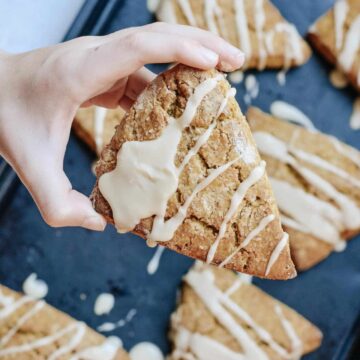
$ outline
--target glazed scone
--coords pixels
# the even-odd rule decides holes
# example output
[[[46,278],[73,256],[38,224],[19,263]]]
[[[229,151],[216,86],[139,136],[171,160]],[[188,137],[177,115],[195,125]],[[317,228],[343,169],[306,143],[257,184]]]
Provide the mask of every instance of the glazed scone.
[[[184,283],[178,307],[171,319],[170,338],[173,345],[173,351],[167,360],[227,360],[244,359],[269,360],[300,359],[301,356],[313,351],[321,345],[322,335],[320,330],[303,317],[285,305],[265,293],[257,287],[251,284],[243,275],[239,276],[230,270],[218,269],[204,265],[196,264],[184,278]]]
[[[214,32],[243,50],[246,56],[245,68],[256,68],[260,70],[267,68],[278,69],[282,68],[286,69],[304,64],[310,57],[311,51],[306,42],[302,39],[294,25],[287,22],[282,16],[276,7],[268,0],[161,0],[157,13],[157,18],[161,21],[196,26]]]
[[[132,231],[146,239],[150,245],[160,244],[190,257],[253,275],[275,279],[293,278],[296,274],[290,255],[287,236],[282,230],[277,207],[265,171],[265,164],[260,158],[246,121],[223,74],[215,70],[203,71],[180,65],[160,75],[145,89],[121,123],[110,143],[103,152],[96,169],[98,180],[92,194],[94,208],[111,223],[115,223],[119,232]]]
[[[360,2],[357,0],[338,0],[330,10],[313,24],[309,31],[308,37],[313,45],[329,62],[337,67],[341,72],[347,76],[351,84],[360,92]]]
[[[298,270],[306,270],[323,260],[334,250],[343,250],[346,241],[360,232],[360,152],[330,136],[292,124],[269,115],[256,108],[250,108],[247,114],[249,124],[261,155],[267,163],[267,169],[277,202],[282,215],[282,221],[284,228],[290,235],[290,244],[292,257]]]
[[[75,320],[40,300],[35,300],[0,285],[0,358],[6,360],[13,360],[17,359],[26,360],[53,360],[57,359],[66,360],[130,360],[122,348],[120,340],[114,337],[106,338],[89,328],[83,323]]]
[[[114,132],[115,127],[120,123],[125,113],[123,109],[119,107],[116,109],[106,109],[101,107],[94,106],[87,108],[82,108],[78,110],[73,123],[73,129],[77,136],[83,141],[95,152],[99,155],[105,145],[109,143]]]

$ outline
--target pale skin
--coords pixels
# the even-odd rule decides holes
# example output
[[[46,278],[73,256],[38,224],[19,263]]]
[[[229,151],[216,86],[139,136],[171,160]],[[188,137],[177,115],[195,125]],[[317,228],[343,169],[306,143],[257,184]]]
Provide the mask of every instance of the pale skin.
[[[88,197],[73,189],[71,184],[63,169],[64,157],[74,116],[79,106],[89,106],[93,104],[111,108],[119,106],[129,108],[139,94],[155,75],[143,66],[147,64],[177,62],[202,69],[210,69],[216,67],[224,71],[232,71],[241,67],[244,61],[244,53],[217,36],[205,31],[185,26],[156,23],[150,25],[122,30],[104,37],[85,37],[54,46],[16,55],[12,55],[0,52],[0,74],[2,90],[0,94],[0,154],[9,162],[31,194],[38,207],[45,222],[54,227],[78,226],[93,230],[102,231],[106,225],[105,219],[94,211]]]

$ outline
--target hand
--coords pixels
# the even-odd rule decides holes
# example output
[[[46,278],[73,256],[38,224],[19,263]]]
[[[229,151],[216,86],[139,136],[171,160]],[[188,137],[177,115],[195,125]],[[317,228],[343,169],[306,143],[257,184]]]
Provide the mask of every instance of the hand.
[[[103,230],[106,225],[105,220],[94,211],[88,198],[72,188],[71,184],[63,170],[63,161],[73,119],[79,106],[88,106],[94,104],[111,108],[120,105],[128,109],[139,94],[155,75],[142,66],[149,63],[159,63],[178,62],[202,69],[209,69],[216,66],[225,71],[231,71],[241,67],[244,61],[243,53],[217,36],[202,30],[190,27],[157,23],[146,26],[126,29],[104,37],[83,37],[62,44],[17,55],[0,53],[0,77],[2,81],[2,87],[0,95],[0,153],[12,166],[33,197],[45,221],[53,227],[70,226],[80,226],[94,230]]]

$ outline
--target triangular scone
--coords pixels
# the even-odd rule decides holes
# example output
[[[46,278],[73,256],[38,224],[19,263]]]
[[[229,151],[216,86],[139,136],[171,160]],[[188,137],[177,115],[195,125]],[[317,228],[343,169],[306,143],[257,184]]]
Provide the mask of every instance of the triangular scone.
[[[256,68],[260,70],[267,68],[277,69],[282,68],[286,69],[304,64],[309,58],[311,54],[310,48],[297,31],[296,27],[285,20],[277,8],[268,0],[162,0],[157,11],[157,17],[160,21],[196,26],[213,32],[221,36],[237,47],[241,48],[245,52],[246,58],[245,68]]]
[[[116,109],[106,109],[101,107],[94,106],[87,108],[82,108],[78,110],[73,123],[73,129],[77,136],[83,141],[95,152],[99,155],[105,145],[109,143],[114,132],[115,127],[120,123],[125,113],[124,110],[119,107]]]
[[[353,86],[360,92],[360,0],[340,0],[335,2],[335,5],[310,28],[308,36],[310,41],[319,52],[332,64],[336,66],[340,71],[346,75]]]
[[[309,130],[276,118],[267,114],[256,108],[250,108],[247,114],[248,120],[260,153],[267,163],[267,169],[282,216],[282,221],[284,228],[290,235],[290,244],[292,257],[298,270],[305,270],[313,266],[328,256],[334,249],[343,250],[346,240],[360,232],[360,152],[334,138],[313,130]]]
[[[130,360],[121,346],[121,340],[114,337],[106,338],[86,326],[83,322],[79,322],[42,301],[35,300],[0,285],[0,358],[6,360],[54,359],[71,360],[95,359],[102,360]]]
[[[95,209],[111,223],[115,223],[119,232],[133,231],[153,244],[157,243],[188,256],[257,276],[278,279],[288,279],[296,275],[290,254],[287,236],[282,230],[277,207],[265,171],[265,163],[261,161],[247,123],[234,97],[234,91],[221,73],[215,70],[203,71],[180,65],[158,76],[143,92],[117,128],[115,135],[103,152],[96,169],[98,181],[93,191],[92,198]]]
[[[225,360],[246,359],[267,360],[299,359],[303,355],[313,351],[320,346],[322,338],[321,331],[303,317],[285,305],[265,293],[257,287],[253,285],[245,278],[225,269],[218,269],[204,265],[196,264],[184,278],[184,284],[178,308],[172,316],[171,321],[170,338],[174,348],[168,360]]]

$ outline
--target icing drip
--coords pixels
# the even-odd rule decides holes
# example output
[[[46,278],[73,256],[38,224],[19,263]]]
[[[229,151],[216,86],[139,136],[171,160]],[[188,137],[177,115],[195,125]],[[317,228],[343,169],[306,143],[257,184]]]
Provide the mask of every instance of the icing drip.
[[[159,6],[160,0],[147,0],[147,8],[149,12],[154,13],[155,13]]]
[[[130,350],[129,355],[131,360],[164,360],[164,357],[160,349],[154,344],[150,342],[141,342],[136,345]]]
[[[94,112],[94,130],[96,147],[97,153],[100,154],[102,150],[104,144],[103,143],[103,137],[105,118],[106,120],[107,109],[102,107],[96,106]]]
[[[97,298],[94,305],[94,313],[98,316],[102,315],[109,314],[113,308],[115,303],[115,299],[113,295],[109,293],[101,293]]]
[[[287,216],[282,214],[281,217],[281,221],[283,225],[293,229],[299,231],[303,233],[309,233],[309,231],[300,223],[291,218],[287,217]]]
[[[173,0],[163,0],[162,2],[161,0],[157,13],[157,15],[160,21],[163,21],[172,24],[176,24],[177,22],[177,18],[174,7],[173,2]]]
[[[353,110],[350,121],[350,127],[354,130],[359,130],[360,128],[360,97],[358,97],[354,103]],[[360,159],[359,160],[360,162]]]
[[[219,232],[215,241],[211,246],[207,256],[207,263],[211,263],[215,256],[216,252],[221,240],[225,235],[227,228],[228,224],[232,219],[236,213],[248,190],[260,180],[263,176],[265,172],[265,167],[266,165],[264,161],[261,161],[260,164],[253,169],[250,174],[239,186],[232,197],[230,206],[225,216],[223,221],[220,226]]]
[[[335,2],[334,9],[335,34],[335,48],[339,51],[341,50],[343,43],[344,32],[344,28],[345,22],[349,8],[347,1],[348,0],[341,0]]]
[[[34,305],[28,310],[17,320],[15,324],[8,332],[4,334],[0,340],[0,357],[11,356],[17,354],[21,354],[50,345],[58,341],[65,336],[71,335],[67,341],[61,342],[62,344],[46,358],[49,360],[55,360],[61,358],[62,356],[71,352],[81,343],[86,331],[86,327],[84,323],[78,322],[74,322],[63,328],[54,332],[50,335],[42,337],[36,340],[29,341],[28,343],[16,345],[4,348],[22,327],[28,321],[43,309],[45,305],[45,301],[36,301],[28,296],[24,296],[15,301],[11,296],[5,296],[0,290],[0,303],[3,307],[0,311],[0,319],[4,319],[12,314],[25,304],[34,301]],[[110,351],[109,346],[108,339],[101,345],[84,350],[79,354],[73,356],[69,360],[111,360],[115,357],[118,347],[113,342]]]
[[[297,162],[296,158],[291,155],[292,154],[303,159],[312,159],[313,154],[306,153],[286,144],[286,143],[275,137],[265,132],[255,132],[254,137],[261,152],[277,159],[292,166],[307,182],[324,193],[337,203],[341,211],[341,219],[337,219],[339,230],[343,230],[344,225],[350,228],[355,229],[360,226],[360,210],[356,203],[333,187],[330,183],[314,172],[303,166]]]
[[[113,360],[117,354],[118,350],[122,347],[122,341],[117,337],[113,336],[108,338],[104,341],[102,345],[90,347],[83,350],[77,354],[71,357],[69,360]]]
[[[330,72],[329,78],[331,83],[335,88],[342,89],[348,86],[348,81],[344,74],[339,70],[338,69],[334,69],[334,70]]]
[[[38,279],[36,273],[33,273],[28,276],[28,278],[24,281],[23,286],[23,292],[27,295],[35,299],[40,299],[45,298],[48,292],[48,287],[46,283],[42,280]]]
[[[244,0],[233,0],[234,10],[235,8],[236,25],[238,36],[240,41],[240,47],[245,54],[246,58],[250,58],[252,54],[252,50],[250,36],[248,26],[248,22],[246,13]]]
[[[221,291],[215,284],[214,274],[209,270],[205,268],[195,268],[188,273],[185,277],[185,281],[191,286],[193,290],[199,297],[208,309],[222,326],[233,336],[244,351],[244,359],[255,360],[268,359],[268,357],[259,346],[236,319],[237,318],[246,323],[247,327],[250,327],[261,340],[266,343],[276,352],[285,359],[289,358],[289,354],[286,349],[276,342],[268,331],[256,323],[246,311],[232,300],[229,296]],[[224,359],[220,356],[215,359]],[[290,338],[293,336],[288,334]]]
[[[259,84],[255,76],[251,74],[247,76],[245,80],[245,85],[246,93],[244,96],[244,100],[247,105],[250,105],[253,99],[257,98],[257,97],[259,93]]]
[[[245,284],[250,284],[252,281],[252,276],[245,274],[241,273],[237,273],[237,278],[231,286],[226,290],[225,294],[230,297],[233,294],[240,288],[242,284],[247,283]]]
[[[264,9],[264,7],[263,0],[254,0],[254,15],[255,25],[258,42],[258,53],[259,57],[258,68],[259,70],[263,70],[265,68],[267,59],[267,54],[266,50],[264,46],[264,28],[266,20]]]
[[[107,322],[104,323],[97,328],[99,332],[110,332],[115,330],[115,329],[124,327],[127,323],[131,322],[134,317],[136,316],[138,310],[134,309],[129,310],[129,311],[124,319],[121,319],[115,323]]]
[[[187,20],[190,25],[196,27],[197,25],[197,23],[193,12],[189,0],[177,0],[177,1],[181,8]]]
[[[230,82],[234,84],[238,84],[242,83],[244,77],[244,73],[242,71],[238,70],[231,73],[230,72],[229,78]]]
[[[222,11],[217,2],[217,0],[208,0],[204,2],[205,12],[205,19],[209,30],[212,32],[225,38],[227,33],[223,15]],[[218,21],[220,27],[220,31],[218,31],[218,27],[216,23],[215,16]]]
[[[165,249],[164,247],[160,246],[158,246],[153,256],[148,264],[147,269],[148,274],[151,275],[155,274],[157,272],[159,265],[161,257]]]
[[[212,91],[223,77],[219,76],[206,80],[198,85],[194,92],[189,98],[183,113],[179,119],[170,118],[166,127],[158,139],[147,141],[133,141],[124,143],[117,155],[117,164],[114,170],[101,176],[99,180],[99,189],[109,203],[112,209],[116,226],[119,232],[131,231],[140,220],[156,214],[158,222],[165,214],[168,200],[175,192],[178,186],[178,170],[174,163],[178,145],[181,139],[182,131],[189,126],[203,98]],[[169,150],[164,152],[164,147]],[[142,206],[137,206],[141,202]]]
[[[345,72],[350,72],[355,60],[357,54],[360,47],[360,14],[354,21],[351,25],[346,36],[343,49],[339,55],[339,62],[343,68]],[[360,84],[359,80],[357,84]]]
[[[289,235],[286,233],[284,233],[282,238],[276,246],[273,251],[270,257],[269,261],[267,265],[265,274],[266,276],[270,274],[271,269],[278,259],[283,250],[288,243],[289,239]]]
[[[260,221],[258,226],[251,231],[246,237],[239,247],[230,255],[220,264],[220,267],[223,267],[231,261],[231,260],[241,249],[245,247],[257,236],[265,229],[267,225],[275,219],[275,216],[272,214],[265,217]]]
[[[320,132],[316,128],[311,120],[300,110],[294,106],[285,102],[281,101],[276,101],[271,104],[270,110],[272,115],[276,117],[285,121],[292,122],[298,125],[302,126],[312,132]],[[337,151],[350,160],[360,168],[360,154],[354,149],[350,147],[344,145],[335,137],[331,135],[327,135],[329,139]]]
[[[312,121],[304,113],[294,106],[290,104],[283,101],[274,101],[270,107],[270,111],[272,115],[280,119],[284,120],[289,121],[302,126],[311,131],[315,132],[316,129]]]
[[[272,178],[271,182],[279,208],[294,219],[295,221],[303,226],[305,230],[320,239],[335,246],[339,250],[344,247],[345,243],[341,238],[339,232],[343,229],[340,225],[342,220],[342,215],[338,209],[329,203],[321,200],[299,188],[293,186],[286,182]]]

